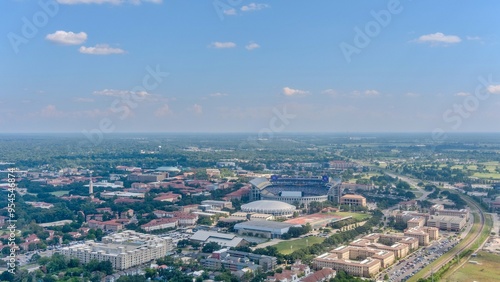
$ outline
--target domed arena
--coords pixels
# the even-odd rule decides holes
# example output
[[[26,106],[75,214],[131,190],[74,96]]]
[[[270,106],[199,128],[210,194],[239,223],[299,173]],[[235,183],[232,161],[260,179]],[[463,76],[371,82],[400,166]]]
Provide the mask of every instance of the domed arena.
[[[241,211],[249,213],[257,213],[268,214],[279,217],[288,217],[292,216],[296,209],[296,207],[292,205],[280,201],[264,200],[258,200],[241,206]]]

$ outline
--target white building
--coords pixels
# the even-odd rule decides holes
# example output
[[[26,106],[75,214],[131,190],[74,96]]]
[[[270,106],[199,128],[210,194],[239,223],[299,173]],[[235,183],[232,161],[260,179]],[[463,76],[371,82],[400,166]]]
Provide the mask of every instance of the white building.
[[[115,269],[123,270],[138,265],[151,262],[153,260],[164,257],[168,252],[172,251],[174,247],[171,238],[163,238],[155,235],[145,234],[127,230],[120,233],[116,233],[103,237],[102,242],[98,243],[93,241],[87,241],[84,243],[62,248],[60,252],[64,255],[71,258],[78,258],[83,263],[87,263],[93,259],[100,261],[110,261]]]

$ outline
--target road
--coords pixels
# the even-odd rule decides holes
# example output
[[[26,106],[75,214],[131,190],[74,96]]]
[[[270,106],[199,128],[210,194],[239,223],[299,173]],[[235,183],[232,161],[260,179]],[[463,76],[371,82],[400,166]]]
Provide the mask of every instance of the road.
[[[415,199],[421,201],[428,198],[426,197],[432,192],[426,191],[419,186],[417,184],[422,181],[416,179],[386,171],[384,171],[384,173],[394,178],[396,178],[396,177],[410,184],[410,186],[415,187],[422,195],[419,197]]]

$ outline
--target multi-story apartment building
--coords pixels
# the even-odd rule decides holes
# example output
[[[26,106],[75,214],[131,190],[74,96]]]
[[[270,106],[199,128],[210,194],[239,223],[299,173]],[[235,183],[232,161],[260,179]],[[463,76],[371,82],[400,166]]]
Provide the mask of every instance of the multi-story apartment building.
[[[466,218],[464,217],[450,216],[433,216],[435,215],[431,216],[427,222],[427,226],[431,227],[435,227],[441,229],[441,230],[454,231],[459,231],[464,227],[466,223]]]
[[[232,271],[237,271],[247,267],[255,269],[259,269],[264,272],[273,270],[276,266],[277,261],[276,257],[255,254],[244,252],[237,251],[233,251],[228,249],[222,249],[211,253],[213,254],[209,257],[200,261],[205,267],[213,269],[220,269],[223,267]]]
[[[470,215],[469,210],[465,209],[456,210],[450,209],[444,209],[444,206],[440,204],[436,204],[431,207],[430,210],[431,215],[442,216],[448,216],[465,217],[467,221],[468,220]]]
[[[331,253],[326,253],[319,256],[313,260],[313,265],[315,269],[319,269],[327,267],[337,270],[342,270],[351,275],[358,276],[367,277],[371,277],[378,273],[381,267],[381,262],[380,260],[369,257],[363,260],[358,261],[346,259],[339,258],[337,254]]]
[[[360,195],[348,194],[347,194],[340,197],[340,203],[341,205],[345,205],[364,206],[362,207],[366,206],[366,198]]]
[[[392,244],[399,243],[408,245],[410,252],[419,248],[419,243],[418,239],[413,237],[394,234],[389,234],[371,233],[371,234],[364,236],[363,239],[366,239],[373,243],[377,243],[379,242],[385,244]]]
[[[64,255],[71,258],[78,258],[83,263],[87,263],[91,260],[96,259],[100,261],[111,261],[113,268],[121,270],[142,264],[147,263],[159,258],[163,257],[174,248],[171,238],[163,238],[155,235],[145,234],[127,230],[120,233],[116,233],[103,237],[102,242],[87,241],[84,243],[62,248],[60,252]]]

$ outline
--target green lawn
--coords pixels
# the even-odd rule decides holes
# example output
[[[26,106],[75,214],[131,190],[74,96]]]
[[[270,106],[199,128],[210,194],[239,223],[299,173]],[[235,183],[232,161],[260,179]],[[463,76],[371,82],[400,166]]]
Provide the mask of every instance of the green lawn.
[[[499,281],[500,273],[500,255],[496,254],[492,254],[487,252],[478,252],[476,257],[471,257],[469,261],[464,264],[461,268],[443,281],[463,282],[470,281],[475,281],[488,282]],[[479,264],[470,263],[470,261],[474,261]]]
[[[423,193],[415,189],[415,190],[410,191],[413,192],[417,198],[421,197],[423,194]]]
[[[350,216],[354,218],[354,219],[363,220],[369,219],[372,216],[369,214],[360,213],[348,212],[332,212],[334,213],[329,213],[332,215],[345,217]]]
[[[275,245],[275,246],[280,253],[285,254],[283,255],[289,254],[295,251],[318,243],[322,243],[325,239],[326,238],[310,236],[306,238],[291,240],[281,242]]]
[[[493,179],[497,180],[500,179],[500,174],[495,172],[493,173],[474,173],[473,176],[478,178],[487,179]]]
[[[57,191],[53,192],[51,192],[49,193],[55,196],[59,197],[69,193],[69,191]]]

